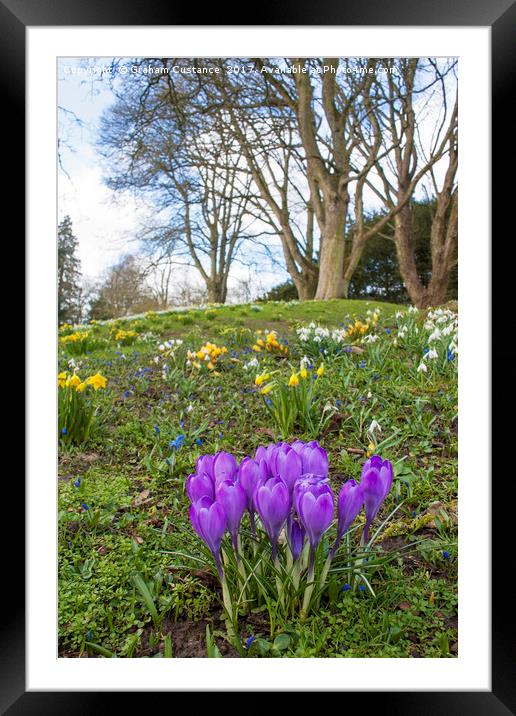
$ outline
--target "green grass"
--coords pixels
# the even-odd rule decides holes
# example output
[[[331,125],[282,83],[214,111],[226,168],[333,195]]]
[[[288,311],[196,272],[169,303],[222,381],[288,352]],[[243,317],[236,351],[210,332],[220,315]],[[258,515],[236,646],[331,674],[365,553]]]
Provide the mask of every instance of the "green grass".
[[[59,654],[130,657],[206,656],[206,625],[225,657],[231,654],[220,620],[220,596],[216,582],[200,570],[177,570],[168,551],[199,550],[199,541],[189,524],[184,484],[199,454],[227,450],[240,458],[278,438],[253,379],[261,370],[276,369],[287,379],[306,351],[296,336],[295,327],[312,322],[335,328],[353,317],[365,318],[367,310],[381,309],[377,342],[357,345],[363,352],[344,353],[326,360],[320,401],[332,403],[337,413],[319,439],[330,458],[330,480],[335,493],[347,477],[359,478],[369,442],[368,428],[374,418],[382,427],[377,451],[395,464],[396,479],[381,514],[386,516],[400,500],[404,501],[378,547],[394,557],[373,579],[374,596],[335,585],[318,611],[301,624],[296,621],[278,624],[272,637],[266,617],[261,611],[240,619],[242,640],[255,636],[249,656],[280,657],[448,657],[457,655],[457,362],[442,362],[427,373],[417,373],[425,340],[422,335],[394,345],[399,306],[375,302],[337,301],[280,303],[220,307],[183,313],[167,313],[115,322],[120,328],[137,330],[140,336],[132,346],[118,346],[111,336],[109,323],[93,327],[97,349],[75,358],[81,377],[100,372],[108,379],[108,388],[97,393],[98,413],[88,444],[80,448],[61,447],[59,470]],[[219,375],[190,373],[185,364],[186,350],[198,350],[208,340],[229,348]],[[256,354],[250,350],[258,330],[273,329],[290,344],[288,359],[259,355],[260,367],[244,368]],[[155,364],[159,344],[171,338],[184,340],[174,356]],[[70,355],[63,346],[59,358],[60,371],[66,369]],[[185,444],[174,452],[167,445],[182,433]],[[161,363],[176,367],[170,379],[163,379]],[[290,438],[308,439],[297,431]]]

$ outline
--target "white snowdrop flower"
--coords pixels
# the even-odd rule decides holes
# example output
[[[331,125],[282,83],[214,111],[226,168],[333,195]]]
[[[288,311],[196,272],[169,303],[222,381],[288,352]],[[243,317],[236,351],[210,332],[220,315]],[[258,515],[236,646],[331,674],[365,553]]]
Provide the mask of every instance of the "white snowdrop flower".
[[[251,368],[258,367],[259,363],[257,359],[255,358],[253,359],[243,366],[245,370],[249,370]]]
[[[186,409],[186,412],[189,413],[193,410],[193,405],[191,404],[189,404]]]
[[[417,373],[422,372],[426,373],[427,371],[427,367],[425,363],[423,362],[422,362],[417,369]]]
[[[365,396],[369,399],[372,398],[372,394],[371,391],[368,391],[367,396]]]
[[[397,319],[402,317],[403,315],[403,313],[399,311],[397,313],[396,311],[395,318]]]
[[[160,344],[159,346],[159,350],[162,351],[166,350],[165,349],[165,345],[164,344]]]
[[[426,359],[433,360],[437,358],[438,358],[438,354],[436,350],[434,349],[430,349],[423,357],[423,359]]]
[[[382,431],[382,429],[379,423],[374,419],[373,419],[369,427],[367,432],[372,436],[374,436],[376,432],[377,433],[381,435]]]
[[[315,337],[314,335],[314,341],[320,344],[321,340],[320,336],[316,335]]]
[[[417,313],[418,311],[417,307],[413,306],[411,306],[408,308],[408,312],[411,313]]]
[[[160,360],[159,356],[155,356],[153,360],[154,363],[158,364]]]
[[[441,337],[441,331],[437,328],[436,328],[433,333],[429,336],[428,341],[429,343],[432,342],[439,340]]]

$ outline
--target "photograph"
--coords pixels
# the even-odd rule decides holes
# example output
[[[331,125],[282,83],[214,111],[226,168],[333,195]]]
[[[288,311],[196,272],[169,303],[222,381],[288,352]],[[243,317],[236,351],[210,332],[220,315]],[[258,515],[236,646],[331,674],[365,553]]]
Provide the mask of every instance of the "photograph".
[[[459,140],[461,64],[460,56],[84,56],[56,56],[56,298],[57,504],[57,657],[63,660],[117,658],[350,659],[459,660],[463,645],[459,635],[459,438],[459,263]]]

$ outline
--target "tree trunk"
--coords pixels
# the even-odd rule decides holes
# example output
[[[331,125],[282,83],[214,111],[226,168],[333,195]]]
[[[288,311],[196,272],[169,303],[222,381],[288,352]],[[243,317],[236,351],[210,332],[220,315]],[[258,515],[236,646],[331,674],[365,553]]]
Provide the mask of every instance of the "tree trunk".
[[[208,303],[217,303],[224,304],[226,300],[226,292],[225,282],[217,278],[218,279],[213,279],[206,282],[208,295]]]
[[[318,280],[318,276],[317,272],[303,272],[294,277],[293,280],[298,294],[298,298],[300,301],[313,300],[316,292]]]
[[[347,202],[334,194],[331,204],[327,204],[324,227],[321,227],[321,239],[319,277],[315,299],[322,300],[345,297],[345,289],[343,273],[345,250],[344,227],[347,210]]]
[[[411,207],[407,204],[395,217],[395,230],[394,237],[400,273],[411,302],[418,308],[422,307],[424,288],[419,277],[415,261],[412,230],[412,214]]]

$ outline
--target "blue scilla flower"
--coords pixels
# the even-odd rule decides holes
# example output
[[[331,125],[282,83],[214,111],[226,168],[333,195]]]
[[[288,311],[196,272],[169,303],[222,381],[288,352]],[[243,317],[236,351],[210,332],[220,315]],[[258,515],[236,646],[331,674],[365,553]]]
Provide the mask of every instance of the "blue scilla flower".
[[[336,402],[336,407],[340,407],[341,405],[341,400],[337,399]]]
[[[131,397],[132,394],[130,390],[126,390],[124,393],[124,397],[127,398]]]
[[[365,590],[365,586],[363,585],[359,585],[358,590],[362,592],[366,591]]]
[[[272,405],[272,400],[270,398],[266,398],[265,401],[268,405]]]
[[[345,348],[345,352],[350,353],[351,353],[351,348],[350,346],[346,346]]]
[[[429,352],[429,348],[427,347],[426,346],[423,350],[423,354],[427,354]]]
[[[455,356],[455,354],[448,348],[447,354],[447,358],[448,362],[450,362],[454,360]]]
[[[364,360],[360,362],[359,365],[360,368],[365,368],[366,366],[366,361]]]
[[[392,333],[391,332],[391,329],[389,328],[385,328],[385,332],[388,334]]]
[[[68,434],[67,433],[67,428],[65,427],[64,426],[61,430],[61,434],[64,435]]]
[[[160,429],[158,425],[154,425],[153,427],[154,431],[156,434],[160,434]]]
[[[173,441],[170,441],[169,446],[172,449],[180,449],[183,445],[185,441],[185,437],[183,434],[179,434]]]
[[[90,508],[85,502],[81,502],[81,505],[84,510],[89,510]]]
[[[255,636],[252,635],[248,637],[245,644],[245,647],[248,651],[251,646],[254,640],[255,640]]]
[[[201,438],[197,438],[195,441],[196,444],[198,445],[202,445],[203,443],[202,439]]]
[[[449,560],[450,558],[450,554],[447,550],[443,551],[442,555],[444,559]]]
[[[79,488],[81,484],[81,479],[80,477],[76,479],[73,484],[76,488]]]
[[[351,590],[351,586],[348,582],[341,587],[340,591],[343,592]]]

